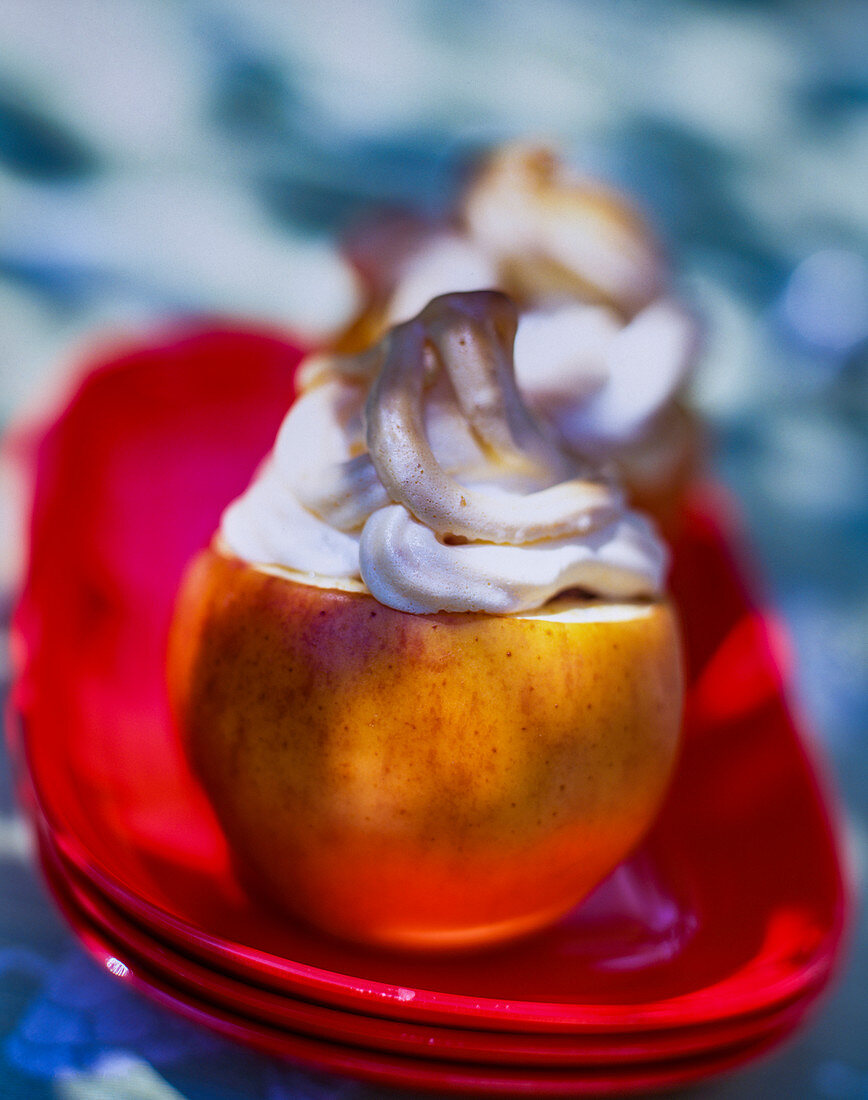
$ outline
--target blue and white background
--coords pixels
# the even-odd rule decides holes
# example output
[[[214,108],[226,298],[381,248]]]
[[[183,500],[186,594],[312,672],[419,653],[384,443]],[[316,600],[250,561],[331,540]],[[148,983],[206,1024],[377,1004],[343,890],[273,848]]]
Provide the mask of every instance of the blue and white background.
[[[217,314],[323,333],[352,306],[353,285],[335,250],[336,233],[372,202],[399,201],[435,212],[449,206],[462,154],[511,135],[542,135],[560,142],[578,165],[623,185],[646,207],[669,245],[683,290],[705,316],[709,337],[694,396],[714,429],[713,467],[742,500],[760,562],[795,642],[799,702],[827,748],[846,805],[852,861],[859,876],[868,850],[868,5],[857,0],[757,2],[482,0],[0,0],[0,426],[45,404],[67,364],[105,333],[142,331],[170,317]],[[372,1099],[377,1090],[299,1071],[224,1043],[139,999],[89,961],[56,915],[37,876],[4,766],[0,769],[0,1095],[5,1099],[229,1100]],[[868,1098],[868,928],[863,915],[840,983],[811,1028],[772,1058],[691,1093],[701,1098]],[[20,544],[8,472],[0,470],[0,568],[5,622]]]

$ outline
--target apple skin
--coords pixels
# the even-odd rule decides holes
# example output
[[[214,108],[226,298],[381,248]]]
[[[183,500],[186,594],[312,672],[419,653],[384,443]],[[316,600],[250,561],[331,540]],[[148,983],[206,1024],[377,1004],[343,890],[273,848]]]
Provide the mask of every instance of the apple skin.
[[[209,549],[193,560],[182,585],[170,641],[169,694],[189,759],[217,811],[243,882],[284,910],[322,929],[358,942],[404,948],[464,948],[508,939],[552,922],[582,899],[628,854],[651,824],[664,795],[677,753],[682,708],[682,674],[677,624],[669,604],[660,601],[636,619],[577,623],[472,614],[411,615],[380,605],[369,595],[300,584]]]

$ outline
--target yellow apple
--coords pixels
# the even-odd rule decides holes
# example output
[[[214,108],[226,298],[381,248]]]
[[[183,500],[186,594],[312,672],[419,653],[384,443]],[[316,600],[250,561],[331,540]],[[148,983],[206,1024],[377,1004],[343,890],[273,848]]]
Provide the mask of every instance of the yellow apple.
[[[317,927],[362,943],[415,948],[457,948],[501,941],[549,923],[575,905],[631,851],[651,823],[661,803],[677,752],[682,702],[680,650],[675,616],[667,602],[610,604],[596,600],[560,599],[539,612],[510,616],[447,613],[412,615],[381,605],[359,585],[252,565],[209,548],[192,563],[182,586],[170,644],[169,691],[188,755],[222,823],[240,874],[250,887]]]

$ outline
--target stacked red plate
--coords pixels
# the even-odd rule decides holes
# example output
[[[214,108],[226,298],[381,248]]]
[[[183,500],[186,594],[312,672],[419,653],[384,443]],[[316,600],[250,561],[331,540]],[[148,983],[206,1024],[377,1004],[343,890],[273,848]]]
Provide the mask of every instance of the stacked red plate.
[[[12,440],[34,480],[29,574],[15,620],[18,669],[10,726],[25,799],[37,826],[45,874],[61,907],[87,947],[113,971],[171,1007],[256,1047],[372,1081],[492,1095],[620,1094],[695,1080],[738,1064],[778,1042],[801,1022],[834,971],[845,921],[846,901],[827,795],[785,700],[780,630],[750,595],[733,515],[718,492],[706,489],[689,505],[676,547],[672,584],[684,626],[690,679],[684,750],[667,804],[647,841],[583,905],[547,931],[508,947],[445,958],[370,951],[344,944],[270,912],[244,894],[233,875],[222,833],[184,762],[169,720],[164,687],[164,646],[174,593],[185,561],[210,538],[225,503],[240,491],[269,446],[291,398],[298,350],[272,336],[223,331],[197,334],[110,358],[84,378],[69,406],[38,438]]]

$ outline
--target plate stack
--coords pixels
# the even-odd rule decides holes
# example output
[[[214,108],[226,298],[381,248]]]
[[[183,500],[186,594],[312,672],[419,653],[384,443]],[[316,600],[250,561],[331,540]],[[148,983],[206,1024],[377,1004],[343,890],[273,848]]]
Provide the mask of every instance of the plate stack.
[[[376,952],[341,943],[271,912],[240,890],[214,815],[187,769],[169,719],[164,689],[164,648],[172,601],[184,563],[210,537],[225,503],[239,493],[270,444],[292,396],[296,349],[272,337],[217,330],[122,354],[87,374],[67,409],[37,435],[12,437],[33,487],[31,562],[15,621],[18,663],[10,726],[23,798],[36,826],[44,872],[59,905],[87,948],[115,974],[172,1008],[242,1042],[312,1065],[375,1082],[486,1095],[606,1095],[673,1086],[726,1070],[768,1049],[800,1024],[833,972],[845,924],[846,901],[828,803],[784,697],[778,630],[750,598],[734,550],[739,538],[717,491],[704,490],[684,513],[671,583],[683,620],[689,673],[685,745],[668,802],[644,846],[576,910],[550,929],[508,947],[445,957]]]

